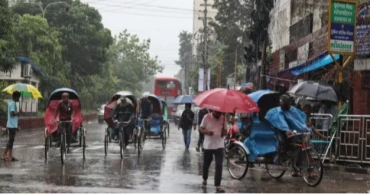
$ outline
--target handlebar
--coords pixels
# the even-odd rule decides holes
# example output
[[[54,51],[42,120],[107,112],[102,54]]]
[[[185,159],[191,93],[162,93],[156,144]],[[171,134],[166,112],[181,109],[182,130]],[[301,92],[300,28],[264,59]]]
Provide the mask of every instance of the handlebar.
[[[293,137],[307,135],[311,135],[311,133],[309,132],[298,133],[298,132],[294,130],[292,135],[291,135],[287,138],[292,138]]]
[[[60,121],[56,120],[58,121],[54,121],[59,124],[64,123],[72,123],[72,121]]]
[[[125,124],[126,125],[130,123],[132,121],[130,120],[128,121],[123,121],[125,122],[119,121],[114,121],[115,123],[120,124]]]

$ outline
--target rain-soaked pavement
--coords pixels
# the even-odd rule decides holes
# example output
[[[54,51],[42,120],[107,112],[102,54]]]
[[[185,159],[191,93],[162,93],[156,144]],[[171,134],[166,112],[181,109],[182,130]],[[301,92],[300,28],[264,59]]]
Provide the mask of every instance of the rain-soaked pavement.
[[[175,126],[171,124],[171,131],[166,150],[162,150],[161,140],[149,139],[146,143],[142,155],[138,156],[132,145],[127,148],[123,161],[120,158],[118,145],[110,144],[108,156],[105,158],[103,139],[105,125],[94,123],[86,125],[88,131],[86,160],[82,160],[82,150],[76,147],[72,149],[72,153],[67,155],[66,164],[62,167],[57,149],[51,150],[48,162],[44,161],[43,131],[21,131],[16,138],[16,144],[14,149],[15,155],[20,161],[11,163],[0,161],[0,192],[134,192],[176,192],[180,193],[197,192],[205,192],[201,187],[202,155],[196,152],[194,148],[198,133],[192,132],[192,148],[189,153],[184,151],[182,135]],[[325,172],[324,178],[321,184],[315,188],[307,187],[302,178],[293,178],[289,175],[285,175],[281,180],[272,180],[262,168],[249,169],[247,176],[241,181],[231,179],[226,168],[224,168],[222,184],[228,192],[272,192],[276,193],[283,192],[344,192],[365,192],[370,189],[370,176],[366,175],[337,172],[333,171]],[[213,181],[214,167],[213,164],[206,192],[214,192]],[[6,143],[6,137],[0,137],[0,146],[4,147]]]

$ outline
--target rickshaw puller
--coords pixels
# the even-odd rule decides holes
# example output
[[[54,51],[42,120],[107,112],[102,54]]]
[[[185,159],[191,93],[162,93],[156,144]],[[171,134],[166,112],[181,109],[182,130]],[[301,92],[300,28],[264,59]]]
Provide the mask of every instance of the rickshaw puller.
[[[121,101],[117,103],[119,103],[115,109],[113,118],[118,121],[121,122],[133,121],[135,114],[133,106],[129,103],[127,101],[126,97],[122,97],[118,100]],[[129,123],[124,131],[124,140],[126,147],[128,144],[130,136],[132,136],[133,132],[133,127],[132,123]],[[116,126],[118,127],[114,130],[117,132],[118,132],[120,126]]]
[[[141,118],[144,119],[150,119],[150,117],[152,113],[153,107],[151,102],[148,98],[148,96],[145,92],[142,96],[141,101]],[[150,124],[149,122],[145,122],[145,127],[148,132],[150,129]]]
[[[73,111],[72,101],[69,100],[69,94],[66,92],[62,94],[62,99],[58,104],[54,117],[55,121],[57,121],[57,116],[59,113],[59,121],[72,121],[73,123],[73,117],[74,109]],[[66,129],[66,133],[68,149],[67,152],[71,151],[69,149],[71,141],[72,131],[72,123],[63,123],[64,126],[65,124]],[[60,128],[62,126],[58,126],[58,132],[57,130],[58,137],[61,135]],[[60,145],[60,138],[59,138],[58,139],[58,145]]]

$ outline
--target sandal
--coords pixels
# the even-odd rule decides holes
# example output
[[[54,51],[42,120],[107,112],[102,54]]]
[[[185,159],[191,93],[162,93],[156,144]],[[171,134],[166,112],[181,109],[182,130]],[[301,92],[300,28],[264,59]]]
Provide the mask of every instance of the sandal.
[[[2,156],[1,159],[1,160],[6,161],[8,160],[8,157],[4,156],[6,157]]]
[[[223,188],[219,187],[216,188],[216,193],[225,193],[225,190]]]
[[[208,182],[204,181],[202,183],[202,188],[206,188],[207,187],[207,183]]]
[[[11,159],[6,160],[8,161],[13,162],[20,161],[14,157]]]

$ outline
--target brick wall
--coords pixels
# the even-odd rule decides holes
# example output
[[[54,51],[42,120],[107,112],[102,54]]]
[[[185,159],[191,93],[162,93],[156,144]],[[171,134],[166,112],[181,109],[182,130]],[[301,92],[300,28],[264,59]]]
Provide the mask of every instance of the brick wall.
[[[368,72],[362,72],[354,71],[353,74],[352,78],[353,84],[353,100],[352,104],[353,108],[353,114],[370,114],[369,106],[367,105],[370,105],[370,101],[368,93],[369,93],[369,89],[365,89],[363,86],[363,83],[362,78],[365,76],[370,76],[370,73]]]
[[[41,128],[45,127],[44,122],[44,118],[42,117],[31,117],[27,118],[21,117],[19,120],[19,127],[22,129],[30,129]],[[96,120],[98,115],[94,114],[83,115],[84,120],[83,120],[84,122]],[[0,118],[0,127],[5,127],[7,122],[6,118]]]

